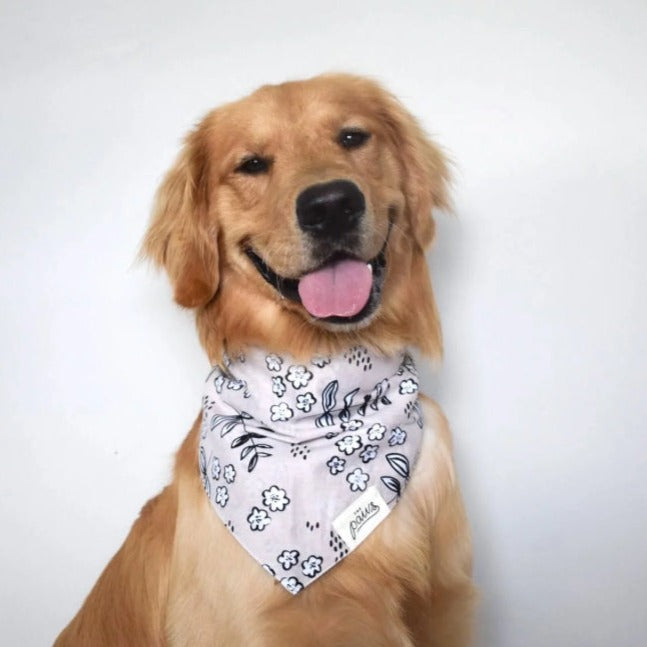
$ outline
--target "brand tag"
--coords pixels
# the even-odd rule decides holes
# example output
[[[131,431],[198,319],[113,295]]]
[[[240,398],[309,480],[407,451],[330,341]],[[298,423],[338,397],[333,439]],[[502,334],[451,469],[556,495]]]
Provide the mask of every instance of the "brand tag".
[[[371,486],[333,520],[333,529],[339,534],[351,551],[362,542],[388,515],[389,509],[385,501],[375,486]]]

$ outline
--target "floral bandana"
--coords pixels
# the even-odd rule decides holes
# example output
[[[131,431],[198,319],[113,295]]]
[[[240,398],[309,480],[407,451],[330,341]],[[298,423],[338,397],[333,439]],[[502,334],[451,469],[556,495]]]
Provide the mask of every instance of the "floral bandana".
[[[358,345],[335,357],[316,357],[306,363],[254,349],[225,363],[225,371],[216,366],[207,378],[203,406],[199,462],[204,488],[217,514],[244,548],[293,595],[297,593],[332,567],[365,539],[392,510],[405,488],[416,461],[422,437],[423,420],[417,397],[418,379],[413,359],[404,352],[392,357],[382,356]]]

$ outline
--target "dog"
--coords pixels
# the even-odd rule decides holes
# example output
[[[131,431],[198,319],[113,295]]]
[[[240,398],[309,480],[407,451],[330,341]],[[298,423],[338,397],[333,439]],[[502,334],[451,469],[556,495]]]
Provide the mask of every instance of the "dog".
[[[57,638],[56,645],[217,646],[461,647],[470,644],[475,591],[471,576],[470,532],[454,471],[449,427],[437,404],[416,392],[415,366],[404,348],[413,347],[430,356],[441,355],[441,330],[424,253],[434,237],[432,210],[448,207],[448,164],[443,154],[399,101],[372,80],[341,73],[262,87],[247,97],[213,110],[188,134],[181,153],[159,188],[142,253],[168,273],[177,304],[194,310],[201,343],[214,367],[199,416],[178,452],[171,484],[144,506],[122,547],[109,563],[76,616]],[[379,421],[400,407],[401,425],[389,429]],[[285,480],[259,482],[261,471]],[[346,510],[327,513],[325,508],[350,502]],[[288,550],[299,534],[301,550]]]

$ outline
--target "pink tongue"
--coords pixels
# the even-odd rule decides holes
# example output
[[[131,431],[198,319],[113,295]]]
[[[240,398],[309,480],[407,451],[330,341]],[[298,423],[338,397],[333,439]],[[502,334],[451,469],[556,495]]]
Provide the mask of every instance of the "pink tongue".
[[[304,306],[309,313],[316,317],[324,317],[333,316],[350,317],[360,312],[366,304],[370,295],[372,284],[372,269],[369,264],[356,260],[346,259],[331,264],[304,276],[299,280],[298,291]]]

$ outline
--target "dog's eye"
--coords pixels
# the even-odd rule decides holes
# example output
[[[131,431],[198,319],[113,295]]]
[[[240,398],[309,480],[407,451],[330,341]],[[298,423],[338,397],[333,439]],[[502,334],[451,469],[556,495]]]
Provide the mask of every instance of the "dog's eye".
[[[346,129],[342,129],[337,138],[338,143],[345,149],[352,149],[361,147],[367,142],[371,135],[367,132],[363,130],[355,128],[350,128]]]
[[[266,173],[269,169],[271,164],[271,160],[258,156],[254,156],[245,159],[235,168],[236,172],[252,175]]]

